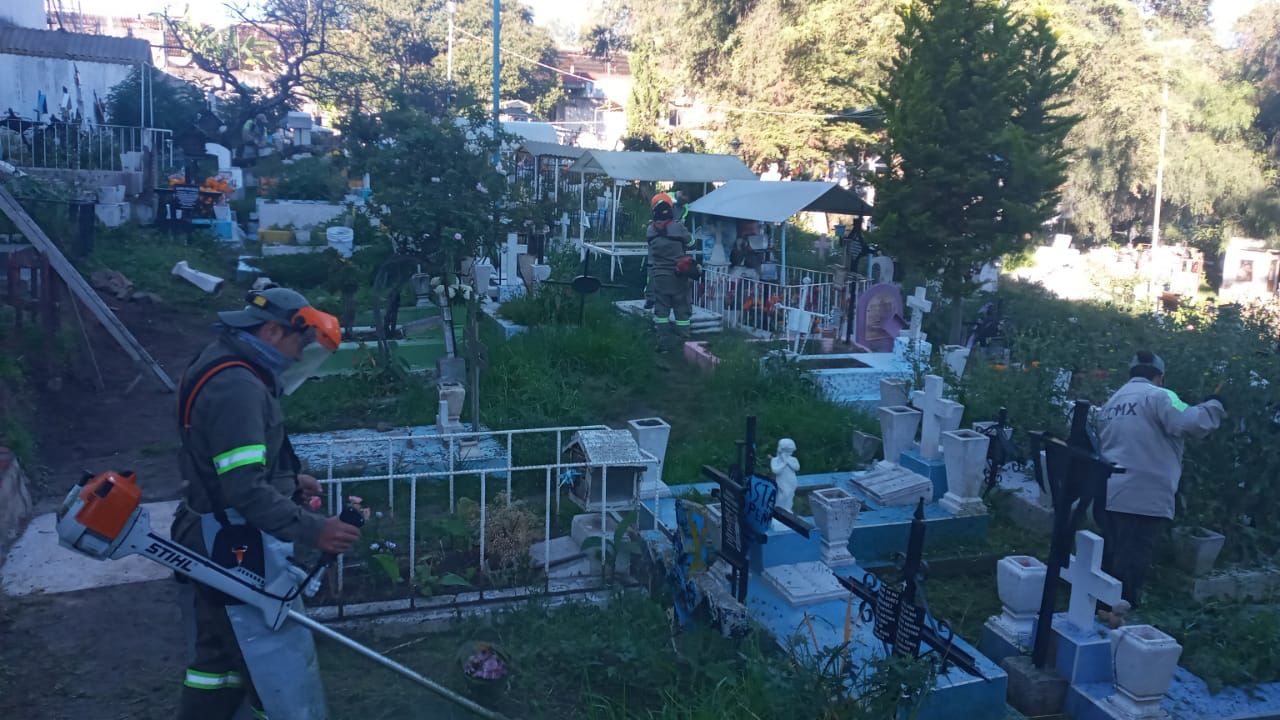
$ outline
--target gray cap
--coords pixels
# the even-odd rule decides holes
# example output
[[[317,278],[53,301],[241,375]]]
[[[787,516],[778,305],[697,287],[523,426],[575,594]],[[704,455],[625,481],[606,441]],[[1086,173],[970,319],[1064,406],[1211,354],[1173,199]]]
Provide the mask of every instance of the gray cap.
[[[1165,372],[1165,364],[1162,358],[1152,352],[1153,362],[1141,362],[1136,354],[1132,357],[1129,366],[1131,370],[1139,366],[1149,366],[1155,368],[1158,374],[1163,375]]]
[[[309,306],[307,299],[296,291],[279,286],[262,291],[252,291],[247,296],[247,305],[243,310],[218,312],[218,317],[221,323],[234,328],[249,328],[258,326],[266,322],[275,322],[289,326],[293,312]]]

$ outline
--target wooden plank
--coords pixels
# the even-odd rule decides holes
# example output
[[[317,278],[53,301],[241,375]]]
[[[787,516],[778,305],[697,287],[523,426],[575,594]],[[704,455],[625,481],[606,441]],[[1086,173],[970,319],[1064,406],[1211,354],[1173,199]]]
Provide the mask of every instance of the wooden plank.
[[[39,252],[45,255],[53,268],[63,280],[72,294],[81,301],[127,354],[145,371],[149,371],[169,392],[176,392],[175,383],[165,370],[157,363],[85,280],[79,272],[21,206],[7,189],[0,185],[0,211],[6,215]]]

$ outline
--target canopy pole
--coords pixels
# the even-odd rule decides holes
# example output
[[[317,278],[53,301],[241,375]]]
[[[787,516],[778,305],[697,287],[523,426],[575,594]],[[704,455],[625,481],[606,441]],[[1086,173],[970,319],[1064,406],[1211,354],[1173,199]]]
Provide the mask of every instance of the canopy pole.
[[[620,197],[620,187],[616,178],[614,181],[610,211],[611,218],[610,273],[610,280],[613,282],[616,253],[616,228]]]
[[[585,171],[580,171],[580,201],[579,226],[579,246],[585,254],[585,190]]]
[[[539,183],[541,157],[537,155],[534,155],[534,170],[533,197],[535,201],[540,201],[542,197],[541,189]]]
[[[786,243],[787,233],[787,222],[781,223],[781,256],[780,283],[784,288],[787,284]]]

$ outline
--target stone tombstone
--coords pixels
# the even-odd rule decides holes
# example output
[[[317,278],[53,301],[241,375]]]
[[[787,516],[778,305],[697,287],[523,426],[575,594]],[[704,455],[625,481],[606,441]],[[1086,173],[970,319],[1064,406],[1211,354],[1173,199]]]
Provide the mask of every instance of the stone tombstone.
[[[1061,578],[1072,585],[1067,616],[1067,620],[1078,629],[1087,630],[1093,627],[1098,600],[1112,606],[1121,600],[1122,583],[1104,572],[1100,568],[1102,560],[1104,540],[1092,531],[1083,530],[1076,532],[1076,553],[1070,556],[1069,563]]]
[[[922,327],[924,315],[932,310],[932,302],[927,299],[925,288],[917,286],[912,296],[907,299],[906,304],[910,308],[909,329],[909,337],[912,342],[919,343],[922,338]]]
[[[886,326],[896,326],[895,319],[900,317],[903,311],[903,302],[901,293],[898,287],[890,283],[881,283],[872,286],[858,297],[855,312],[855,341],[875,352],[892,352],[897,332],[890,333]]]
[[[868,276],[871,281],[879,283],[892,283],[894,279],[894,261],[890,258],[886,256],[877,256],[869,260]]]
[[[941,376],[927,375],[925,381],[925,390],[912,393],[912,404],[922,411],[920,449],[921,456],[928,460],[937,460],[941,457],[940,438],[941,433],[958,429],[963,413],[964,406],[956,402],[943,397],[945,382]]]
[[[792,512],[797,483],[797,473],[800,468],[799,460],[794,457],[796,449],[794,441],[789,438],[781,438],[777,446],[777,453],[770,461],[770,468],[774,475],[777,486],[777,493],[776,506]]]
[[[940,507],[956,515],[970,515],[986,513],[986,508],[981,497],[990,439],[987,435],[970,430],[955,430],[942,433],[943,458],[946,468],[947,491],[939,502]]]

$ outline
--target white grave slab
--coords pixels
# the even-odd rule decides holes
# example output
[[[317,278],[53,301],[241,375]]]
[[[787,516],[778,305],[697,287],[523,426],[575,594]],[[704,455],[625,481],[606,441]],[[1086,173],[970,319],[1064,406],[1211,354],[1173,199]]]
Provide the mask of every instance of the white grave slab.
[[[852,477],[851,485],[875,504],[882,507],[915,505],[920,498],[929,503],[933,495],[933,484],[928,478],[886,461],[881,461],[875,468],[863,475]]]
[[[97,560],[62,547],[58,544],[55,514],[49,513],[34,518],[21,537],[10,550],[0,571],[0,591],[7,595],[55,594],[130,583],[158,580],[172,577],[172,570],[157,562],[138,556],[132,556],[117,560]],[[149,512],[152,531],[166,538],[179,502],[175,501],[142,504]]]
[[[1071,584],[1071,592],[1067,616],[1069,622],[1083,631],[1093,627],[1098,600],[1113,605],[1121,600],[1122,582],[1100,570],[1104,544],[1103,538],[1090,531],[1082,530],[1076,533],[1076,553],[1071,555],[1069,565],[1062,573],[1061,578]]]
[[[766,584],[795,607],[815,604],[849,597],[849,591],[840,585],[834,574],[825,563],[818,561],[811,561],[786,565],[772,566],[764,570],[763,577]]]

